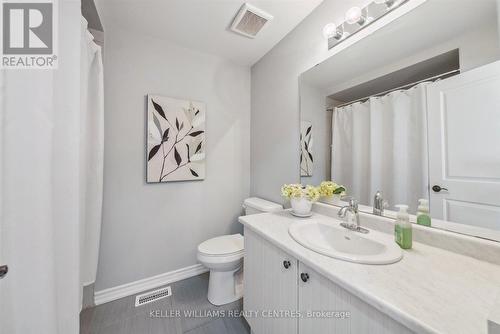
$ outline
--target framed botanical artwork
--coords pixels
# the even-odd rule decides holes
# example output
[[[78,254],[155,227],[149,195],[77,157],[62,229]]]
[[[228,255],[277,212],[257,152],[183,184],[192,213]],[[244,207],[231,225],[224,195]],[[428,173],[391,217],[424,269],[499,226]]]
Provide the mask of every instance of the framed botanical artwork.
[[[200,102],[153,95],[147,95],[147,183],[153,183],[181,181],[203,180],[205,176],[205,125],[206,107],[204,103]]]
[[[312,123],[307,121],[301,121],[300,140],[301,149],[300,162],[301,177],[309,177],[313,175],[313,164],[314,162],[312,148],[313,144]]]

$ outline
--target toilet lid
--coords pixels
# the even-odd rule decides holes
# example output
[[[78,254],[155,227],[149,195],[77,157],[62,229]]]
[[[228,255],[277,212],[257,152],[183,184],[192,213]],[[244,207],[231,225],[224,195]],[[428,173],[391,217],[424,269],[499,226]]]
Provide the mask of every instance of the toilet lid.
[[[202,243],[198,246],[198,251],[205,254],[210,255],[226,255],[244,251],[244,237],[240,234],[235,234],[233,235],[227,235],[213,238],[206,241]]]

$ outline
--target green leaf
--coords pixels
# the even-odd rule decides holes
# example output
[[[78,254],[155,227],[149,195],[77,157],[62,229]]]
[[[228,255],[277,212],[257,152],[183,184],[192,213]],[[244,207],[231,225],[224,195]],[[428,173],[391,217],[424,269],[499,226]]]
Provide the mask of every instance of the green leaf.
[[[334,194],[340,194],[346,191],[347,190],[343,187],[340,187],[336,189],[335,190],[333,193]]]
[[[200,177],[199,176],[194,170],[190,169],[191,174],[196,177]]]
[[[187,154],[188,162],[190,162],[190,148],[188,144],[187,143],[185,144],[187,149]]]

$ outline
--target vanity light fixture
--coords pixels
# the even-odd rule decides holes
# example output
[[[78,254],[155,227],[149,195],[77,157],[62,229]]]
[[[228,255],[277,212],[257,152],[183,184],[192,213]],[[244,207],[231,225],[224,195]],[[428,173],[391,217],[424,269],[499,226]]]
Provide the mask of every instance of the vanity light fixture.
[[[367,17],[366,13],[363,13],[363,9],[359,7],[351,7],[347,12],[345,16],[345,19],[347,23],[352,24],[357,24],[361,26],[362,26],[366,23]]]
[[[343,26],[339,26],[339,27],[334,23],[329,23],[323,27],[323,35],[325,39],[335,38],[337,40],[341,40],[344,36],[344,31]]]
[[[348,10],[345,15],[345,21],[338,25],[331,23],[329,23],[323,27],[323,35],[328,41],[328,49],[332,49],[332,48],[378,20],[411,0],[374,0],[364,7],[353,7]]]

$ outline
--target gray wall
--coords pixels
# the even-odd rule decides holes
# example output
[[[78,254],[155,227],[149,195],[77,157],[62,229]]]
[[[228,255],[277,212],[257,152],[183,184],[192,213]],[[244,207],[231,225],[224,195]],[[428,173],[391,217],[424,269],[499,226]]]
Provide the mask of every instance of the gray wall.
[[[367,3],[363,0],[351,0],[345,1],[325,0],[290,33],[258,62],[252,68],[252,83],[251,154],[251,194],[260,197],[277,202],[283,201],[280,195],[280,186],[285,183],[298,183],[300,179],[299,154],[299,75],[311,67],[328,57],[327,43],[322,34],[323,26],[329,22],[338,22],[343,21],[344,14],[350,7]]]
[[[249,195],[250,175],[250,69],[229,62],[217,57],[196,52],[127,31],[116,30],[106,25],[105,84],[105,148],[104,203],[101,243],[98,273],[96,284],[97,291],[196,264],[196,251],[198,243],[215,236],[242,231],[237,219],[241,212],[242,201]],[[145,118],[145,95],[149,93],[204,101],[207,106],[206,136],[207,140],[206,158],[206,177],[205,181],[155,184],[145,184]]]

